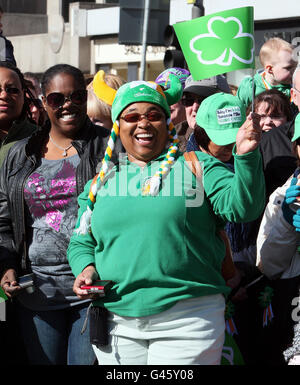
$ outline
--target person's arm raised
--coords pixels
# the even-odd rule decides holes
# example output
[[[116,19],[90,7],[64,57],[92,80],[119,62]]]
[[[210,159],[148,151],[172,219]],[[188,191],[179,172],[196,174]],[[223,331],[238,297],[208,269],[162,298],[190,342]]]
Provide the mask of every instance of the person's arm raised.
[[[239,130],[236,137],[236,155],[242,155],[254,151],[258,146],[260,142],[261,138],[262,132],[260,125],[260,115],[254,113],[250,113],[246,119],[246,120]]]

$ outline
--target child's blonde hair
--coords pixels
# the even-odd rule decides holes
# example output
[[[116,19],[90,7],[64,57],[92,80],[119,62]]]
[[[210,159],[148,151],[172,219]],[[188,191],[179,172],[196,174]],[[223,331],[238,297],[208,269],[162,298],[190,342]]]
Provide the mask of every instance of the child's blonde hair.
[[[293,48],[291,44],[284,40],[280,38],[275,37],[268,40],[264,43],[260,50],[259,57],[261,64],[264,66],[270,63],[273,64],[276,62],[275,55],[281,50],[285,50],[291,52],[292,52]]]
[[[101,95],[96,95],[93,88],[93,82],[90,82],[87,87],[88,92],[87,111],[87,115],[90,117],[99,118],[103,117],[111,120],[111,105],[107,104],[104,100],[101,99]],[[121,76],[110,74],[105,74],[104,79],[105,83],[112,89],[116,90],[125,83],[125,80],[120,77]]]

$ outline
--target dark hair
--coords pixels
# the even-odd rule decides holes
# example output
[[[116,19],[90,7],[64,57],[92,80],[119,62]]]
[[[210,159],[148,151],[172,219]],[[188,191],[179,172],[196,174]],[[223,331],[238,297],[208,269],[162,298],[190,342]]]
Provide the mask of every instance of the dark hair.
[[[293,119],[293,113],[290,102],[287,96],[281,92],[276,89],[271,89],[266,91],[265,91],[255,97],[254,102],[254,111],[256,112],[260,104],[264,102],[268,103],[267,113],[281,113],[286,116],[288,122]],[[247,110],[247,116],[251,110],[251,106],[249,106]]]
[[[32,94],[27,86],[26,82],[22,73],[19,68],[18,68],[13,64],[10,62],[0,61],[0,68],[5,68],[10,70],[16,73],[20,81],[21,85],[24,95],[24,103],[23,108],[21,114],[21,118],[25,119],[26,115],[32,122],[34,122],[32,118],[28,100],[28,97],[25,95],[28,94],[29,95],[29,99],[33,100],[34,99],[32,95]]]
[[[64,73],[73,76],[79,83],[82,88],[85,89],[86,87],[85,79],[83,74],[80,69],[77,68],[73,66],[66,64],[57,64],[47,69],[43,75],[41,81],[41,86],[43,95],[46,96],[46,91],[49,86],[50,83],[55,76],[59,74]]]
[[[196,142],[197,142],[198,146],[202,147],[205,151],[209,151],[208,146],[211,140],[208,136],[203,128],[197,125],[196,125],[194,130],[194,134]]]

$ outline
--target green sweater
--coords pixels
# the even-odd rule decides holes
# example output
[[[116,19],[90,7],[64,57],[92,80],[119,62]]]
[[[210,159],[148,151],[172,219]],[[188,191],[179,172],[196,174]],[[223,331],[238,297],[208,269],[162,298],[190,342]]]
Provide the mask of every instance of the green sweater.
[[[21,121],[15,121],[11,127],[8,132],[8,134],[2,142],[0,142],[0,168],[10,148],[18,141],[25,138],[30,136],[35,132],[38,127],[38,126],[31,123],[26,119],[25,119]]]
[[[221,221],[247,222],[257,219],[264,207],[265,187],[260,154],[257,148],[254,152],[241,156],[235,155],[235,175],[215,158],[198,151],[197,156],[204,166],[204,191],[184,161],[183,155],[179,156],[165,180],[159,195],[155,197],[141,195],[141,182],[156,171],[165,154],[161,155],[157,160],[150,163],[143,169],[126,159],[121,162],[120,166],[113,169],[107,183],[98,193],[92,217],[91,233],[86,235],[73,234],[68,249],[68,259],[75,277],[89,264],[94,264],[101,278],[111,280],[115,283],[109,294],[103,299],[95,301],[95,305],[103,305],[111,311],[123,316],[141,317],[161,312],[171,307],[179,300],[220,293],[227,295],[230,291],[221,274],[221,266],[225,253],[224,243],[217,234]],[[91,182],[88,182],[83,193],[78,197],[80,206],[77,227],[81,216],[86,207],[86,202]],[[191,186],[197,186],[197,200],[191,192]]]
[[[246,108],[252,101],[252,85],[253,81],[251,76],[246,76],[241,82],[238,88],[237,95],[241,101],[245,104]],[[256,73],[254,76],[255,92],[255,96],[256,96],[267,90],[266,86],[263,82],[261,73]],[[285,94],[289,99],[290,97],[290,93],[291,85],[280,84],[279,85],[271,86],[269,85],[272,89],[276,89],[281,92]]]

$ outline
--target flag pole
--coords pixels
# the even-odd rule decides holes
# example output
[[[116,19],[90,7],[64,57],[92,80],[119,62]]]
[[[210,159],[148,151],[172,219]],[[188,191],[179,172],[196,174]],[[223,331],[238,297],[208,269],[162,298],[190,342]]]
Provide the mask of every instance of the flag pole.
[[[255,68],[253,68],[252,71],[252,106],[251,111],[254,112],[254,107],[255,91],[255,85],[254,78],[255,72]]]

